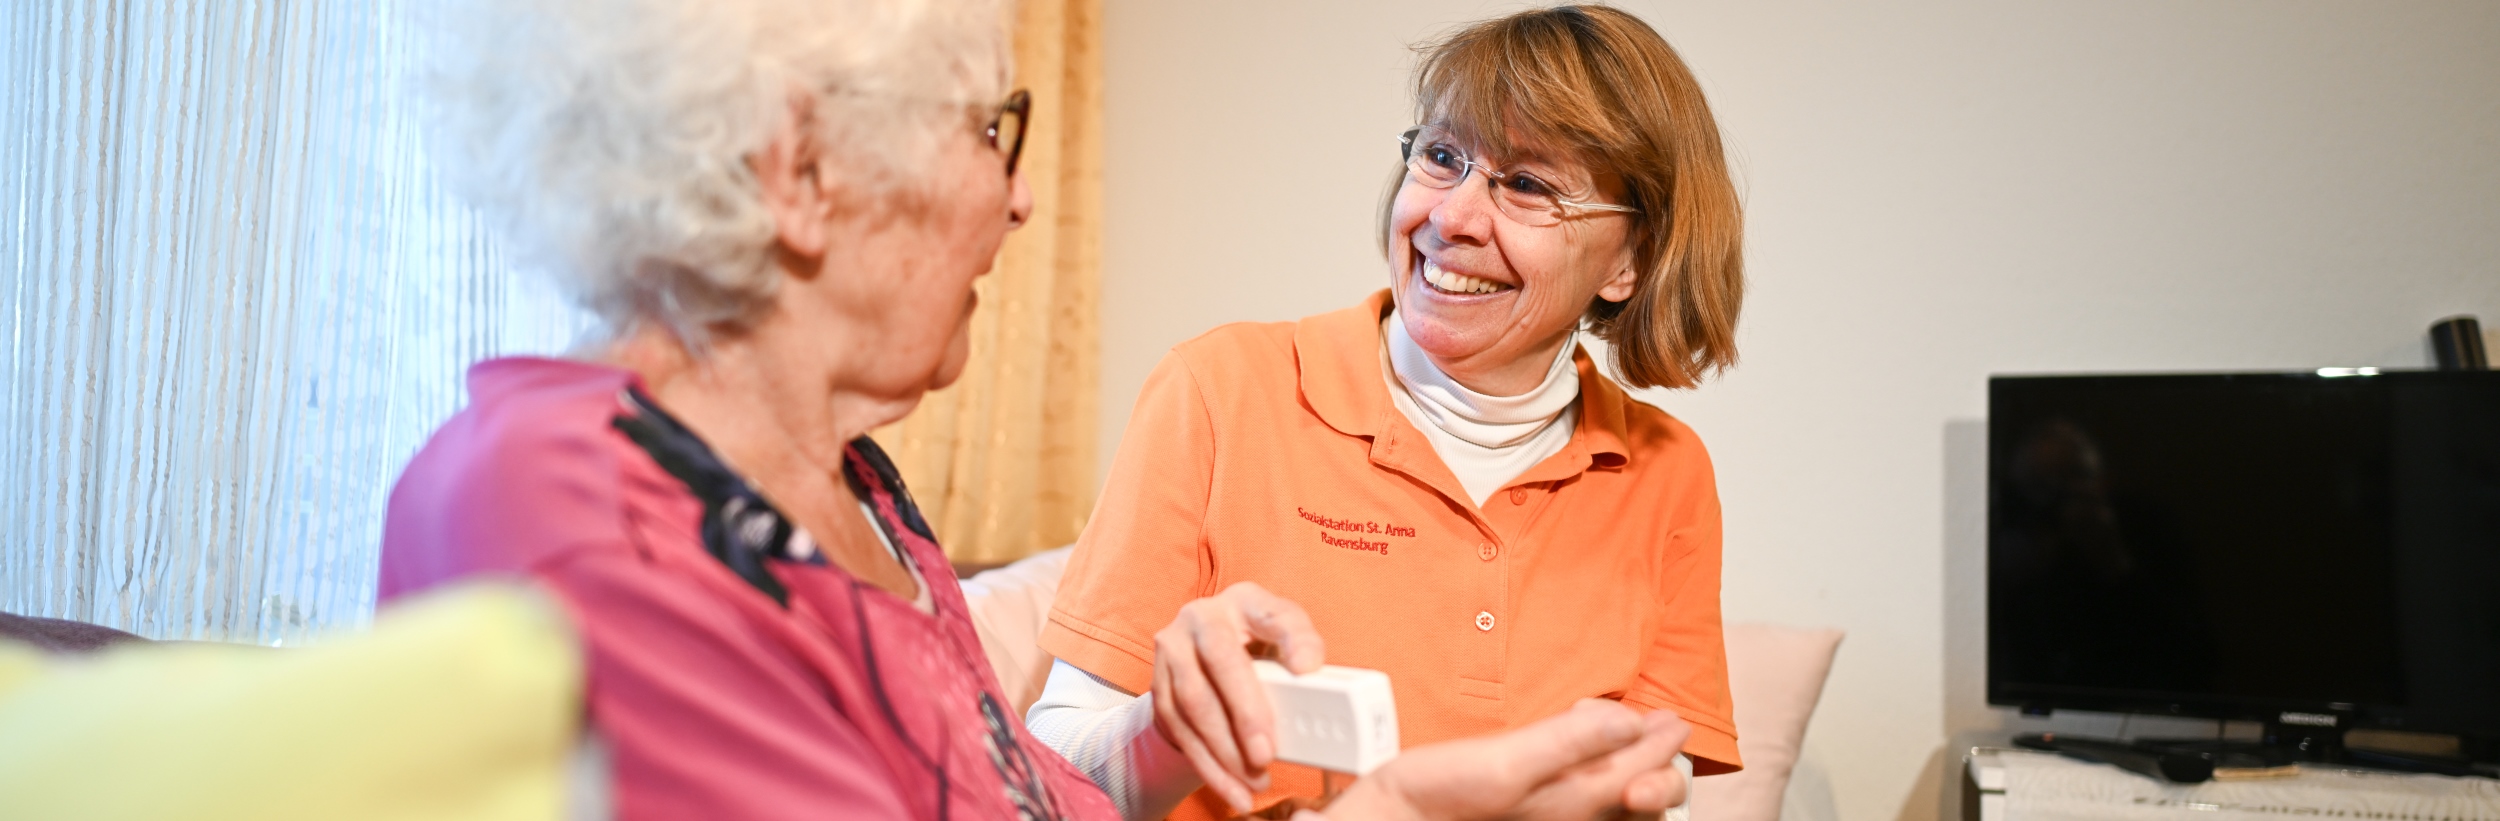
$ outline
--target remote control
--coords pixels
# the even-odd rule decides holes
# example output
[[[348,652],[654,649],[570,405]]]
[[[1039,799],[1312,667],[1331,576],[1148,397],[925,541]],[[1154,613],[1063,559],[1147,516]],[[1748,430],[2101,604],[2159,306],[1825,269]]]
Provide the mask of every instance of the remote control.
[[[1256,660],[1253,667],[1267,690],[1275,716],[1278,760],[1362,776],[1398,755],[1398,726],[1389,676],[1376,670],[1328,665],[1310,674],[1296,676],[1274,661]]]

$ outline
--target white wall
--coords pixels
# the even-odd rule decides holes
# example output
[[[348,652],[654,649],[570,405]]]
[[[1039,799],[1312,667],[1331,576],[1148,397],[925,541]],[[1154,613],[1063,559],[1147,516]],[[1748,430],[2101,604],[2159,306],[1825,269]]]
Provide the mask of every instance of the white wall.
[[[1703,78],[1745,182],[1750,282],[1737,372],[1695,392],[1651,397],[1698,428],[1715,452],[1727,514],[1726,610],[1731,618],[1838,625],[1851,631],[1808,743],[1845,818],[1933,817],[1936,756],[1947,733],[1999,719],[1977,702],[1976,470],[1987,374],[2030,371],[2313,368],[2328,365],[2423,365],[2425,326],[2455,312],[2500,324],[2500,3],[2239,2],[1949,5],[1623,2],[1665,33]],[[1408,113],[1405,46],[1452,23],[1519,7],[1514,3],[1107,0],[1104,458],[1145,375],[1166,347],[1226,321],[1287,319],[1342,306],[1386,281],[1368,226]]]

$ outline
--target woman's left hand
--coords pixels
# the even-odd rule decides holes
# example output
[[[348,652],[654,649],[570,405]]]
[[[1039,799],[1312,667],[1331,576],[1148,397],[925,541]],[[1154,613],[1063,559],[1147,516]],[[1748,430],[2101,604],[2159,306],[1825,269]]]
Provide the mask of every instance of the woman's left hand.
[[[1296,675],[1316,671],[1324,662],[1324,645],[1303,608],[1250,582],[1239,582],[1216,595],[1186,604],[1173,622],[1156,634],[1152,694],[1156,728],[1187,757],[1203,780],[1240,813],[1250,812],[1256,791],[1266,787],[1275,749],[1273,711],[1252,666],[1251,644],[1259,641],[1273,647],[1275,658]]]

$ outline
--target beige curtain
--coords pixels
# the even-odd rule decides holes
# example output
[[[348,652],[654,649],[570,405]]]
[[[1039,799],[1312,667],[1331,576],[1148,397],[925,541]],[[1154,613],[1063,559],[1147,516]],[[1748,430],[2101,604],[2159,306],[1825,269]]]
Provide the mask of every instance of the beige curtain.
[[[1074,541],[1093,505],[1098,369],[1098,263],[1100,183],[1100,0],[1027,0],[1019,5],[1015,47],[1019,82],[1033,93],[1033,130],[1027,139],[1021,166],[1037,199],[1033,221],[1009,237],[992,273],[977,283],[981,304],[972,322],[972,355],[967,371],[955,386],[929,395],[914,415],[873,435],[891,452],[939,538],[958,565],[994,565]]]

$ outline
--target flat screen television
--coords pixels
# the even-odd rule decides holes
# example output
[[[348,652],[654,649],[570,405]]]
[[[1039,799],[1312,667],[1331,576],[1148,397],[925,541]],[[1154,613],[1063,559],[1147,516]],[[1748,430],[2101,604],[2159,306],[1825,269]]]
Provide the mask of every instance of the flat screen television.
[[[1991,704],[2028,708],[2114,711],[2458,734],[2479,750],[2500,737],[2500,372],[2356,372],[2002,377],[1990,380],[1987,694]]]

